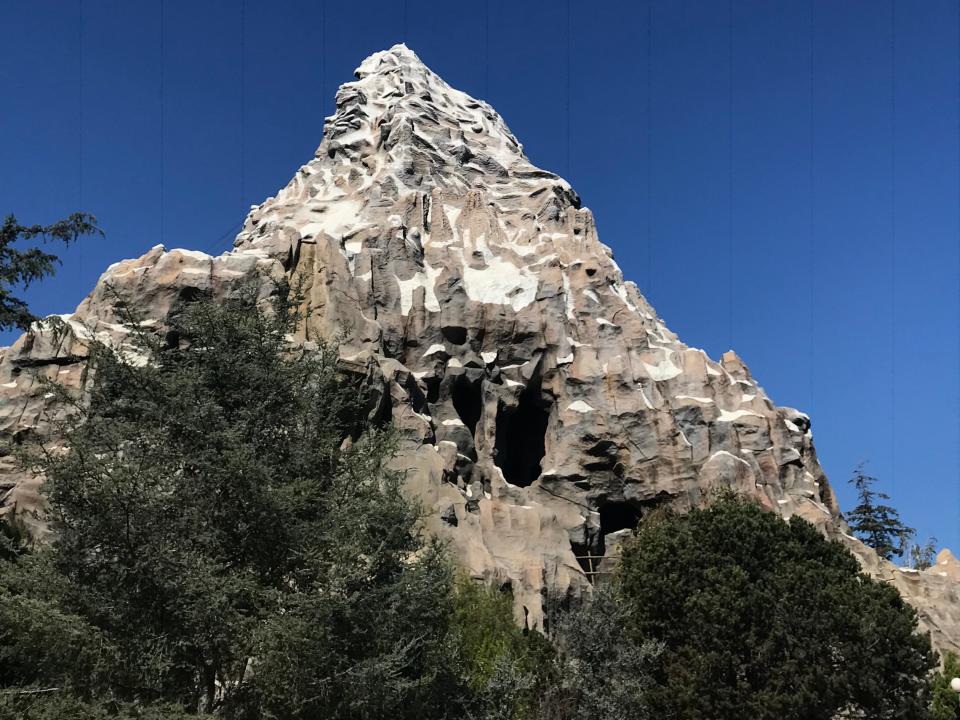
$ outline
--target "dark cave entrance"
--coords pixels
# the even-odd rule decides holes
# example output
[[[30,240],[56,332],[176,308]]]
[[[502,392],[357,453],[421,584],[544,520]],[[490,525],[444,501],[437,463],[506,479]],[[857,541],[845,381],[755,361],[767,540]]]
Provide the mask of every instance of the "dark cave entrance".
[[[457,375],[451,384],[451,398],[454,408],[460,419],[470,431],[471,436],[475,435],[476,428],[482,413],[481,382],[479,378],[471,380],[466,374]]]
[[[632,530],[636,528],[640,521],[641,517],[640,511],[628,502],[618,501],[609,501],[600,505],[599,509],[600,519],[600,531],[598,540],[599,554],[603,555],[606,551],[604,539],[606,535],[622,530],[628,529]]]
[[[502,471],[507,482],[525,488],[535,481],[541,472],[541,463],[545,453],[545,436],[549,419],[550,403],[545,401],[542,394],[540,378],[537,373],[530,381],[520,395],[518,405],[514,407],[501,406],[498,410],[495,442],[496,450],[495,463]]]

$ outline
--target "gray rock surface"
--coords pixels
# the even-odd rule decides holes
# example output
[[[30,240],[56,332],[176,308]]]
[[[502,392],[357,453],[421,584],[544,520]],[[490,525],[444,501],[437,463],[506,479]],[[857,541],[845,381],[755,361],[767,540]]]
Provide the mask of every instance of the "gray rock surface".
[[[232,251],[218,257],[157,247],[142,257],[109,267],[91,295],[66,320],[66,334],[38,326],[4,351],[0,360],[0,432],[44,432],[50,398],[36,379],[39,375],[82,386],[86,343],[93,334],[123,345],[124,331],[111,310],[110,286],[134,300],[160,332],[175,303],[203,291],[221,297],[243,284],[287,277],[303,288],[305,321],[296,340],[338,338],[343,366],[367,375],[378,393],[377,412],[394,420],[404,439],[397,465],[407,470],[408,488],[434,510],[430,529],[449,538],[469,574],[512,587],[518,620],[541,628],[546,598],[584,592],[590,584],[578,555],[614,555],[624,530],[661,503],[690,507],[703,502],[715,488],[734,488],[784,517],[799,515],[852,547],[869,571],[894,583],[919,610],[938,647],[960,650],[960,567],[951,555],[925,573],[904,573],[848,536],[812,442],[810,418],[795,409],[776,407],[732,350],[718,361],[683,343],[666,327],[598,238],[592,214],[565,180],[530,164],[518,142],[492,107],[450,87],[401,44],[364,60],[354,82],[343,85],[316,154],[277,195],[252,209]],[[38,506],[38,479],[22,476],[9,464],[2,466],[6,511],[28,517]]]

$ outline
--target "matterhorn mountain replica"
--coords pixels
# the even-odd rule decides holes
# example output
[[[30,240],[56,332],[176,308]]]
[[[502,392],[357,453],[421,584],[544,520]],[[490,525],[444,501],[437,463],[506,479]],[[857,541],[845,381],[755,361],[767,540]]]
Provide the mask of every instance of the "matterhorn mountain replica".
[[[114,314],[108,285],[135,302],[160,333],[176,304],[205,292],[219,298],[253,282],[268,292],[284,277],[302,287],[304,322],[296,341],[337,338],[343,369],[365,375],[377,401],[371,412],[399,427],[403,447],[395,463],[406,472],[408,488],[433,510],[429,529],[449,539],[467,573],[512,588],[518,622],[542,628],[546,599],[582,593],[615,561],[618,543],[644,513],[659,505],[695,506],[721,487],[749,496],[785,518],[797,514],[851,547],[869,572],[893,582],[915,607],[938,648],[960,651],[960,565],[947,551],[925,572],[899,570],[849,536],[813,446],[809,418],[799,411],[775,406],[732,351],[717,362],[679,341],[620,270],[597,235],[594,219],[565,180],[530,164],[516,138],[492,107],[450,87],[402,44],[364,60],[353,81],[342,86],[317,153],[275,197],[252,209],[232,251],[219,256],[161,247],[108,268],[90,296],[66,319],[67,334],[38,325],[3,352],[0,364],[0,430],[8,435],[48,431],[44,418],[54,397],[37,381],[39,375],[79,387],[91,334],[122,346],[126,330]],[[5,489],[4,510],[30,520],[41,479],[24,476],[6,458],[0,488]]]

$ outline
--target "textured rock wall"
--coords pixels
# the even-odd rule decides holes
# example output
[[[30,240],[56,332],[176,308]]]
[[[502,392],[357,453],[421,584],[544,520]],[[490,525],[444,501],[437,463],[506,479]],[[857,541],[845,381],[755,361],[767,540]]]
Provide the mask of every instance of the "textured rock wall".
[[[344,366],[368,375],[379,392],[378,411],[402,429],[403,445],[397,464],[407,470],[409,488],[435,510],[431,529],[450,538],[468,572],[513,587],[518,620],[541,627],[545,598],[583,592],[590,586],[577,555],[614,555],[617,542],[642,514],[665,502],[687,507],[701,503],[714,488],[733,488],[785,517],[798,514],[851,546],[872,573],[891,581],[916,605],[939,646],[960,650],[959,565],[949,554],[926,573],[904,573],[849,537],[812,442],[810,418],[795,409],[776,407],[733,351],[714,361],[670,332],[599,240],[592,215],[565,180],[529,164],[518,141],[490,106],[448,86],[402,45],[364,60],[354,81],[341,87],[315,157],[273,198],[252,209],[231,253],[214,258],[196,252],[155,248],[144,257],[109,268],[90,297],[66,320],[71,331],[60,341],[39,327],[5,350],[0,365],[0,430],[10,434],[44,428],[42,415],[50,399],[36,383],[37,374],[81,384],[85,344],[92,333],[123,343],[123,330],[110,310],[109,285],[135,300],[160,329],[175,303],[203,290],[221,297],[241,283],[288,277],[303,287],[305,319],[299,340],[337,337]],[[36,505],[38,482],[7,469],[7,512],[26,512]]]

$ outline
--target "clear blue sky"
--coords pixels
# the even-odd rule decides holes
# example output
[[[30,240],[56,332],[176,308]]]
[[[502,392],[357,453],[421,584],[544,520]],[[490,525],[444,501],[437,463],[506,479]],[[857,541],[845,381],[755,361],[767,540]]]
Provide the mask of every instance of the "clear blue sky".
[[[910,524],[960,550],[960,143],[960,23],[957,0],[878,0],[575,2],[515,2],[478,0],[457,10],[432,0],[345,2],[160,0],[0,0],[5,33],[0,48],[0,212],[14,212],[24,222],[48,222],[79,208],[97,214],[108,237],[69,250],[59,276],[29,293],[37,312],[72,311],[108,264],[157,244],[220,251],[227,248],[248,206],[276,192],[314,152],[337,88],[366,55],[403,40],[450,83],[490,102],[502,114],[535,163],[566,176],[596,213],[602,239],[675,332],[715,357],[732,345],[777,403],[809,411],[820,457],[846,508],[852,507],[846,480],[857,461],[866,459]]]

